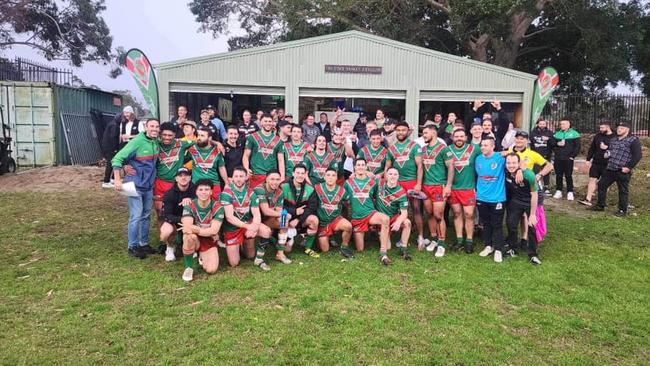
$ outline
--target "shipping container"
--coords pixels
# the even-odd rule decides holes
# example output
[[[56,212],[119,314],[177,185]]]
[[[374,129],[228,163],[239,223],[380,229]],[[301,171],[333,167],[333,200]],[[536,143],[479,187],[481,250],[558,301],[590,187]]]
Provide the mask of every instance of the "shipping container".
[[[96,153],[101,137],[94,128],[90,114],[91,110],[98,110],[109,115],[119,113],[121,109],[121,97],[117,94],[89,88],[78,88],[43,82],[24,82],[0,81],[0,102],[5,123],[9,126],[12,142],[13,155],[19,167],[34,167],[38,166],[78,164],[80,162],[71,160],[71,148],[81,147],[80,154],[84,154],[84,147],[93,147]],[[66,139],[65,123],[68,119],[73,120],[76,129],[87,129],[88,133],[84,135],[84,141]]]

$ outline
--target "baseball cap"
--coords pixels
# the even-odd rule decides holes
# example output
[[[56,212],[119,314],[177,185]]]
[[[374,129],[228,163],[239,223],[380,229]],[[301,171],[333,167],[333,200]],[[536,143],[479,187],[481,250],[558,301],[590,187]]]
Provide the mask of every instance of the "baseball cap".
[[[277,128],[281,128],[285,126],[290,125],[290,123],[286,120],[283,119],[283,120],[278,121],[277,126]]]
[[[285,118],[293,118],[293,115],[291,114],[285,114]]]
[[[388,124],[393,125],[391,124],[396,124],[397,122],[397,121],[393,119],[387,118],[384,123],[385,125]]]
[[[435,126],[435,122],[430,120],[428,120],[424,123],[423,127],[431,126]]]
[[[519,130],[515,133],[515,137],[521,137],[528,138],[529,136],[529,135],[526,131],[520,130]]]
[[[623,127],[630,128],[630,126],[629,122],[622,120],[624,121],[620,121],[617,125],[617,127],[619,126]]]
[[[181,126],[186,125],[190,125],[194,127],[195,129],[197,126],[196,122],[195,122],[191,120],[185,120],[181,125]]]
[[[176,176],[183,174],[191,175],[191,171],[188,169],[184,167],[182,167],[178,169],[176,173]]]
[[[123,109],[123,113],[127,113],[126,112],[130,113],[134,113],[134,111],[133,107],[129,106],[125,106]]]
[[[205,109],[205,110],[209,110],[211,109],[216,110],[216,108],[214,107],[215,106],[210,104],[206,106]]]

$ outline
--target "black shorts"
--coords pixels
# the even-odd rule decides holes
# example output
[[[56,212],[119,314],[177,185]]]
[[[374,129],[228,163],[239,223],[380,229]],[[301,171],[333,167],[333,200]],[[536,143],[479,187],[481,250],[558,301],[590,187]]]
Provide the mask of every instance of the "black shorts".
[[[600,178],[604,173],[607,167],[607,165],[596,164],[592,164],[589,170],[589,177],[592,178]]]

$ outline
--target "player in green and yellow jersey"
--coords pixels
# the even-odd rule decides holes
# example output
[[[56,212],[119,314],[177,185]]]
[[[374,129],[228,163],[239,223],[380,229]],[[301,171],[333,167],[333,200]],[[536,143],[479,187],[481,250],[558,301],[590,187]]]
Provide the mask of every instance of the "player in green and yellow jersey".
[[[408,260],[412,259],[407,250],[408,241],[410,236],[411,228],[411,223],[408,217],[408,202],[406,190],[398,184],[399,177],[399,173],[396,168],[392,167],[387,170],[385,174],[385,179],[381,180],[376,190],[375,202],[378,212],[382,213],[390,217],[390,232],[397,232],[401,231],[400,238],[395,245],[403,259]]]
[[[261,130],[253,133],[247,137],[246,144],[242,160],[243,166],[250,174],[250,183],[251,189],[256,187],[264,182],[269,171],[278,169],[279,159],[284,164],[282,154],[277,154],[282,151],[282,139],[273,132],[274,124],[273,117],[269,114],[264,114],[260,120]],[[281,176],[284,176],[284,172],[281,172]]]
[[[196,184],[196,193],[197,197],[191,201],[190,205],[184,206],[181,221],[183,236],[183,249],[185,268],[182,277],[184,281],[191,281],[193,278],[193,254],[198,252],[200,257],[203,269],[209,274],[213,274],[217,271],[219,263],[219,258],[216,240],[224,218],[224,210],[218,201],[211,199],[212,189],[212,182],[207,179],[201,179]]]
[[[223,231],[229,263],[233,267],[240,264],[240,247],[244,244],[244,254],[248,259],[255,257],[254,264],[267,272],[271,268],[263,261],[264,249],[270,245],[271,229],[262,223],[257,196],[249,186],[247,172],[243,167],[236,167],[233,172],[232,183],[227,185],[221,195],[221,203],[224,207],[226,220]],[[255,237],[260,237],[257,254],[255,250]]]
[[[318,208],[316,212],[319,220],[319,244],[322,252],[329,252],[329,238],[336,232],[342,232],[342,241],[340,249],[341,255],[346,258],[352,258],[353,254],[349,247],[349,243],[352,235],[352,224],[345,218],[341,215],[343,202],[349,200],[349,196],[346,190],[337,184],[337,176],[338,172],[332,168],[328,168],[325,173],[325,182],[317,185],[314,188],[319,200]]]
[[[277,251],[275,259],[285,264],[289,264],[293,262],[285,256],[284,252],[287,239],[287,227],[280,228],[280,219],[284,201],[282,190],[280,186],[281,180],[280,174],[277,170],[273,170],[268,173],[265,183],[253,189],[259,201],[259,207],[262,217],[262,222],[271,229],[278,231],[278,239],[271,237],[271,240],[276,242],[276,249]]]
[[[376,193],[378,183],[376,179],[368,176],[366,161],[358,157],[354,164],[354,174],[345,182],[344,187],[350,197],[351,221],[355,241],[356,251],[364,251],[364,234],[369,230],[369,226],[380,226],[380,260],[382,264],[387,265],[392,263],[387,254],[390,244],[390,218],[386,215],[377,211],[373,200]]]
[[[474,214],[476,203],[476,196],[475,192],[476,182],[475,162],[476,157],[480,155],[480,148],[472,144],[466,143],[467,137],[464,130],[458,129],[453,132],[452,136],[453,144],[448,147],[446,152],[445,161],[451,161],[454,168],[454,173],[450,196],[450,201],[452,209],[454,213],[454,226],[457,240],[456,245],[462,247],[467,247],[473,245],[473,234],[475,222]],[[466,239],[463,239],[463,228],[465,232]]]
[[[446,234],[446,226],[444,214],[445,208],[445,201],[450,194],[454,175],[454,169],[451,160],[445,160],[448,147],[437,138],[437,129],[432,125],[424,127],[422,134],[425,144],[422,148],[423,168],[424,172],[422,188],[427,197],[425,201],[425,209],[429,215],[428,222],[429,229],[432,236],[431,243],[426,247],[427,251],[432,252],[435,250],[435,256],[440,257],[444,256],[446,246],[445,242]]]

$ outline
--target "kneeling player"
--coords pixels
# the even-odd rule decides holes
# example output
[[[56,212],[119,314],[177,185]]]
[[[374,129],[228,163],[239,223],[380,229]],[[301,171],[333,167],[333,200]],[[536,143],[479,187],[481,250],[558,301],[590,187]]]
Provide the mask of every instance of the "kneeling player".
[[[292,261],[286,257],[284,252],[287,239],[287,227],[280,227],[280,220],[281,214],[283,207],[283,198],[282,191],[280,187],[281,179],[280,173],[276,170],[272,170],[267,174],[265,182],[253,189],[259,201],[259,208],[263,219],[263,223],[270,228],[278,231],[278,237],[276,247],[277,252],[275,259],[285,264],[290,264]],[[275,240],[272,236],[271,241]]]
[[[219,260],[218,250],[215,242],[224,217],[224,211],[222,206],[218,202],[211,199],[213,186],[212,182],[206,179],[201,179],[196,184],[196,192],[197,198],[191,201],[190,205],[184,207],[183,216],[181,220],[183,235],[183,249],[185,268],[181,279],[190,282],[193,278],[193,255],[198,252],[200,257],[203,269],[209,274],[213,274],[218,270]]]
[[[224,225],[224,238],[226,242],[226,251],[229,263],[233,267],[240,264],[240,249],[243,244],[245,257],[249,259],[255,257],[254,264],[267,272],[270,268],[263,260],[266,248],[270,245],[271,229],[267,226],[261,223],[261,216],[259,208],[259,201],[257,196],[249,186],[247,172],[242,166],[233,169],[232,183],[227,185],[221,195],[221,203],[224,207],[226,221]],[[261,237],[256,252],[255,237]]]
[[[349,247],[349,243],[352,235],[352,226],[350,222],[341,215],[343,201],[350,199],[347,193],[341,186],[337,185],[337,170],[333,168],[328,168],[325,173],[325,182],[319,184],[314,187],[320,202],[317,210],[317,214],[319,221],[319,229],[318,233],[319,239],[319,244],[322,252],[328,252],[330,246],[329,241],[330,237],[336,232],[342,232],[342,242],[339,250],[342,256],[346,258],[352,258],[353,254]]]
[[[165,260],[169,262],[176,260],[175,251],[175,246],[173,241],[177,244],[182,244],[182,235],[177,235],[177,228],[180,226],[184,207],[188,205],[195,196],[195,188],[191,182],[191,172],[187,169],[183,167],[177,170],[175,180],[176,182],[174,186],[164,194],[162,203],[162,216],[163,222],[160,228],[160,241],[166,245]]]
[[[382,264],[387,265],[392,263],[387,254],[388,249],[390,249],[390,230],[389,226],[390,220],[388,216],[377,211],[372,198],[376,195],[377,183],[375,179],[368,176],[366,161],[361,158],[357,158],[354,165],[354,175],[347,180],[344,186],[350,198],[351,215],[356,251],[364,251],[364,234],[369,230],[369,226],[380,226],[380,260]]]
[[[281,185],[283,200],[284,198],[283,206],[291,217],[289,224],[289,228],[295,228],[298,232],[306,230],[305,247],[305,254],[317,259],[320,255],[312,249],[318,229],[319,221],[316,215],[316,211],[318,207],[318,197],[314,192],[314,188],[306,182],[307,172],[306,166],[302,164],[298,164],[294,166],[293,177],[287,182]]]
[[[376,200],[376,205],[379,212],[387,215],[390,219],[390,231],[395,232],[401,231],[401,235],[400,240],[395,244],[398,250],[403,259],[408,260],[412,259],[407,250],[408,241],[410,236],[411,228],[411,223],[408,217],[408,202],[406,190],[398,184],[399,176],[399,171],[395,168],[391,167],[386,171],[384,180],[380,181],[377,191]]]

